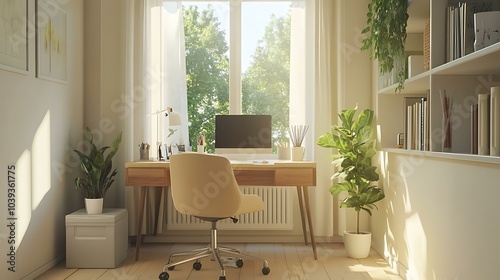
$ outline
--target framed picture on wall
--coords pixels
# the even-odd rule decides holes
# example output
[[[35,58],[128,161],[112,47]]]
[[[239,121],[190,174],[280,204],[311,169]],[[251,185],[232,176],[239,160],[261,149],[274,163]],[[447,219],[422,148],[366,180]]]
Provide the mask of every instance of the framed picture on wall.
[[[36,0],[36,43],[37,65],[37,77],[57,82],[67,83],[67,14],[61,8],[56,0]]]
[[[3,69],[26,74],[28,70],[27,17],[27,0],[0,0],[0,69]]]

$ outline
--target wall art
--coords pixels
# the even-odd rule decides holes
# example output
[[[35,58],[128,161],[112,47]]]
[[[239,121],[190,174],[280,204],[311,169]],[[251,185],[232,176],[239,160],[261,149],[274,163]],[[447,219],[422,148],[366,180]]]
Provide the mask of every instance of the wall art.
[[[27,0],[0,0],[0,68],[16,72],[27,73],[28,69],[27,18]]]
[[[57,2],[53,0],[37,0],[36,9],[37,36],[36,40],[37,56],[37,77],[53,81],[66,83],[67,79],[67,16],[66,12],[62,10]]]

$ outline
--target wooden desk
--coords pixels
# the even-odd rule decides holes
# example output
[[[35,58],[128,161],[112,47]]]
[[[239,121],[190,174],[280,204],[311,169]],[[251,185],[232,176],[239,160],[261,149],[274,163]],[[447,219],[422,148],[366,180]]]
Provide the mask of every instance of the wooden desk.
[[[311,216],[308,192],[307,187],[316,185],[316,165],[314,162],[270,161],[274,164],[255,164],[251,162],[239,161],[234,161],[232,164],[234,174],[239,185],[258,186],[269,186],[296,187],[297,192],[303,232],[305,244],[308,244],[306,225],[306,215],[310,234],[314,258],[317,259],[317,254]],[[138,161],[125,163],[126,175],[126,185],[129,186],[141,187],[141,194],[139,212],[139,218],[137,230],[136,253],[136,260],[138,260],[140,248],[144,209],[145,205],[147,189],[149,187],[168,187],[170,184],[169,162]]]

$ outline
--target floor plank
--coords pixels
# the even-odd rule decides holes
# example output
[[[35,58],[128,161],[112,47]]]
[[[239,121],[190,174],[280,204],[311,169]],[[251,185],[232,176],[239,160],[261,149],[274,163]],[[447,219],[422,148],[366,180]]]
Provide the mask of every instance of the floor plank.
[[[354,259],[348,258],[341,243],[317,243],[318,260],[314,260],[310,246],[299,243],[247,243],[222,244],[220,245],[239,249],[242,253],[266,258],[272,273],[266,276],[262,275],[263,262],[246,259],[242,268],[232,267],[226,267],[226,279],[231,280],[360,280],[403,280],[375,251],[371,250],[369,257],[364,259]],[[108,280],[112,279],[121,280],[134,280],[157,279],[168,259],[171,253],[186,251],[201,248],[206,244],[157,244],[150,243],[141,245],[141,254],[139,260],[135,262],[135,247],[128,250],[127,258],[115,269],[84,269],[66,268],[64,260],[36,279],[41,280],[65,279],[70,280]],[[206,258],[202,260],[202,269],[198,271],[193,269],[192,262],[177,266],[172,271],[168,271],[171,280],[197,280],[218,279],[220,270],[216,262]]]

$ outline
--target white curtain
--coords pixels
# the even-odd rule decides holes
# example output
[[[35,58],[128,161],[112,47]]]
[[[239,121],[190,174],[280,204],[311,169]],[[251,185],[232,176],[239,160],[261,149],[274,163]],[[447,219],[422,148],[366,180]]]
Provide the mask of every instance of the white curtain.
[[[126,124],[127,161],[139,160],[138,144],[145,142],[151,144],[150,157],[157,158],[157,141],[164,145],[187,144],[182,141],[189,139],[188,134],[186,80],[183,23],[181,4],[177,2],[166,2],[159,0],[129,0],[127,8],[127,63],[126,67],[127,81],[126,93],[128,105]],[[165,205],[166,195],[166,188],[149,188],[148,192],[142,233],[154,234],[163,232],[166,209]],[[126,204],[129,211],[129,235],[137,235],[137,215],[140,201],[140,189],[136,187],[127,187],[126,198]],[[180,112],[182,125],[178,127],[169,127],[168,119],[164,114],[167,107],[171,107],[175,111]],[[175,134],[169,137],[168,128],[176,129]]]
[[[327,0],[315,0],[315,21],[314,25],[315,31],[315,73],[314,82],[315,86],[314,119],[314,123],[315,139],[326,132],[331,131],[332,120],[336,119],[337,112],[331,109],[335,107],[332,102],[335,98],[336,94],[334,85],[336,82],[336,77],[332,61],[333,40],[332,36],[333,30],[333,7],[335,1]],[[335,233],[336,224],[334,218],[337,211],[337,203],[334,203],[333,198],[328,191],[331,184],[332,167],[330,153],[333,151],[314,145],[315,156],[315,160],[317,164],[317,180],[316,195],[312,197],[314,223],[317,236],[331,236]]]
[[[334,232],[334,205],[332,196],[329,194],[330,180],[332,169],[330,154],[331,150],[316,146],[316,139],[322,134],[330,130],[332,122],[332,98],[331,47],[332,19],[333,4],[331,0],[305,0],[307,1],[293,1],[291,15],[290,94],[290,124],[308,124],[310,128],[305,140],[306,160],[314,160],[317,164],[317,186],[309,188],[312,210],[314,234],[318,236],[332,236]]]

